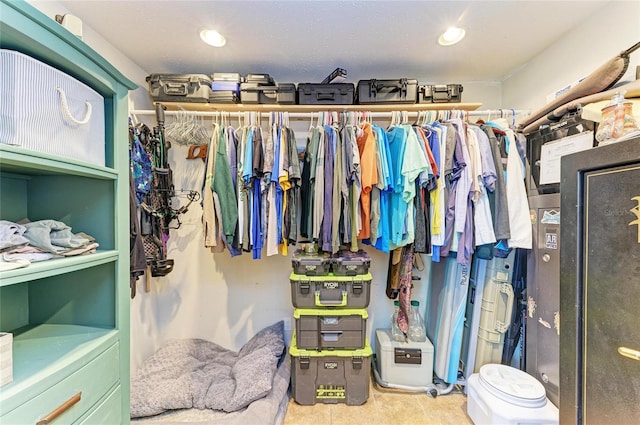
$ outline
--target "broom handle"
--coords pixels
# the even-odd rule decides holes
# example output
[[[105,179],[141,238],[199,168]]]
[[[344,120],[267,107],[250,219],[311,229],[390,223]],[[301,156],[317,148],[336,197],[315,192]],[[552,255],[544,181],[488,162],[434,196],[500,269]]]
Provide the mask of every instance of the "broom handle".
[[[625,57],[632,53],[636,50],[640,48],[640,41],[633,45],[633,46],[622,52],[621,52],[620,56],[622,57]]]

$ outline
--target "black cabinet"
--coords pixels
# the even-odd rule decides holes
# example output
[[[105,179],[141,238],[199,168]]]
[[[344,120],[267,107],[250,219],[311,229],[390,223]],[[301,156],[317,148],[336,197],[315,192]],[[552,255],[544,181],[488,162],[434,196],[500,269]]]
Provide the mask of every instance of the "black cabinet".
[[[561,203],[560,322],[560,419],[562,424],[638,424],[640,419],[640,139],[633,139],[562,157]]]

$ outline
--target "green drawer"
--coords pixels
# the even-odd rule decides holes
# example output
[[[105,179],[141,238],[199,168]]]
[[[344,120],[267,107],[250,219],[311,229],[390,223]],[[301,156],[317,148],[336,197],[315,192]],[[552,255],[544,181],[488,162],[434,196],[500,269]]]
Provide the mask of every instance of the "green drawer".
[[[113,425],[122,423],[122,417],[121,388],[119,385],[114,391],[91,412],[84,418],[77,422],[78,425]]]
[[[65,424],[72,423],[77,420],[94,405],[118,382],[119,372],[119,343],[116,343],[100,354],[93,360],[77,371],[56,384],[0,418],[0,423],[13,425],[26,424],[33,425],[48,415],[69,400],[80,393],[80,400],[73,404],[56,418],[56,423]]]

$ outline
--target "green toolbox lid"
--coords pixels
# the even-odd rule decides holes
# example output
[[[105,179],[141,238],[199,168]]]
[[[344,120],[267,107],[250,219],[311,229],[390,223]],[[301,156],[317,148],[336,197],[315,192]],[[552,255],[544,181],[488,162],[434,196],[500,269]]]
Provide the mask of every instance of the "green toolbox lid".
[[[292,337],[291,344],[289,348],[289,354],[294,357],[326,357],[330,356],[350,358],[353,357],[368,357],[372,356],[373,352],[368,340],[365,341],[365,347],[361,349],[338,350],[334,349],[329,350],[301,349],[297,347],[296,334],[294,330]]]
[[[338,309],[316,308],[295,308],[293,318],[298,319],[302,316],[360,316],[364,319],[368,319],[368,313],[366,309]]]
[[[290,276],[290,281],[330,282],[372,282],[372,277],[371,273],[361,274],[363,275],[347,276],[337,276],[332,273],[326,275],[316,276],[309,276],[292,272]]]

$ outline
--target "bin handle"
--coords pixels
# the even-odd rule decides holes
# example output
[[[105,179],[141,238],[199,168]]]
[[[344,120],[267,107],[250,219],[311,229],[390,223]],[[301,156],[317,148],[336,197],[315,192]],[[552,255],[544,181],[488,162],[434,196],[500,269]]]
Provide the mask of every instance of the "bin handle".
[[[514,294],[512,285],[508,283],[503,282],[500,287],[500,292],[507,295],[507,302],[505,312],[505,316],[502,322],[496,321],[496,331],[501,333],[505,333],[509,328],[509,323],[511,322],[511,318],[513,310],[513,306]]]
[[[316,95],[317,100],[335,100],[335,92],[317,92]]]
[[[332,306],[343,307],[347,305],[347,291],[342,291],[342,299],[337,301],[325,301],[323,302],[320,298],[320,291],[316,291],[315,294],[315,305],[320,307],[327,306]]]
[[[74,123],[79,125],[83,125],[88,123],[91,117],[92,113],[92,107],[91,102],[85,101],[86,109],[86,114],[84,118],[80,120],[76,119],[71,113],[69,109],[68,103],[65,91],[59,87],[55,87],[59,94],[62,108],[65,117],[70,121]]]

